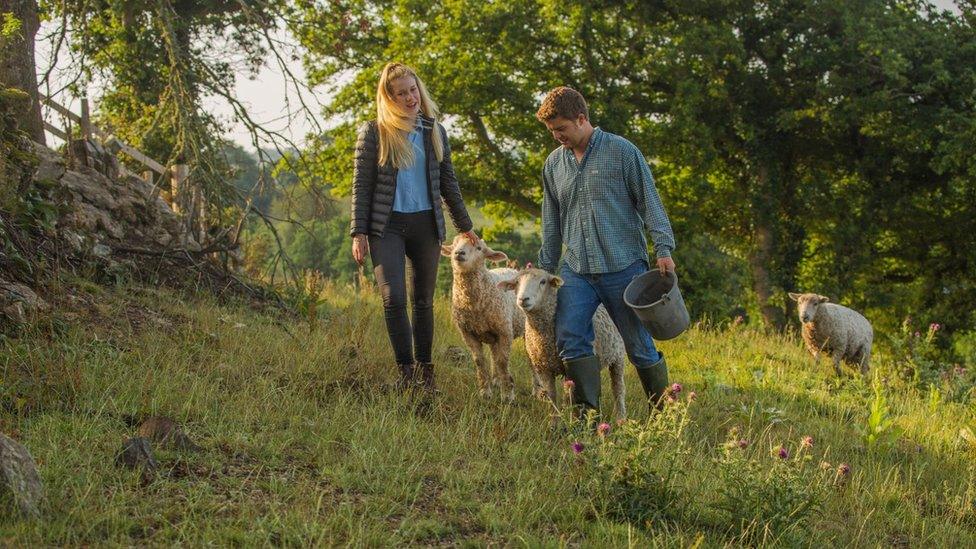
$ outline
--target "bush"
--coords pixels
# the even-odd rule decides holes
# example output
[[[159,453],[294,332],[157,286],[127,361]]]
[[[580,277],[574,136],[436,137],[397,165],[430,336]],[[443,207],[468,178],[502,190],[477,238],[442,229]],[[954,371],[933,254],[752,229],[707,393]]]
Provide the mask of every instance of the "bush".
[[[642,527],[647,527],[659,520],[678,520],[689,502],[684,481],[685,467],[691,458],[692,450],[686,438],[686,429],[689,424],[688,403],[676,401],[643,422],[631,420],[622,421],[613,427],[606,423],[600,424],[594,434],[573,441],[572,446],[583,472],[579,485],[581,491],[590,496],[599,514]]]
[[[740,536],[751,543],[761,543],[779,540],[800,542],[807,529],[808,518],[819,510],[826,496],[827,470],[814,464],[811,453],[812,439],[806,436],[792,451],[786,446],[774,446],[771,455],[755,456],[747,440],[740,437],[737,431],[733,429],[716,464],[720,481],[718,493],[720,499],[717,508],[727,514],[733,527],[739,529]]]
[[[889,343],[892,356],[892,364],[899,378],[913,384],[919,388],[924,388],[939,382],[945,372],[951,370],[951,366],[945,352],[935,344],[937,335],[941,329],[941,325],[934,323],[929,325],[928,329],[923,332],[913,326],[911,317],[906,317],[898,331],[893,333],[889,337]]]

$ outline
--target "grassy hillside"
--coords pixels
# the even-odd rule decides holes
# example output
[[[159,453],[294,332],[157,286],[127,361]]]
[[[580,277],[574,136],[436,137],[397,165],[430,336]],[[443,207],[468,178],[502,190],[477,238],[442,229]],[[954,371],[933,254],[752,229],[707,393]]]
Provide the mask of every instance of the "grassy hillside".
[[[767,336],[743,327],[697,328],[662,347],[683,390],[668,411],[648,423],[634,371],[626,372],[633,423],[612,424],[606,436],[551,427],[546,407],[528,396],[529,378],[524,350],[518,341],[513,362],[520,396],[513,407],[477,399],[470,359],[454,359],[460,339],[449,321],[448,301],[438,302],[435,356],[442,393],[429,411],[382,389],[394,377],[378,299],[343,288],[328,288],[315,330],[306,323],[145,287],[89,288],[64,302],[71,307],[3,344],[0,429],[27,445],[38,462],[48,497],[43,521],[20,521],[4,502],[0,539],[14,545],[152,544],[395,545],[704,545],[738,544],[971,546],[976,544],[974,449],[958,433],[973,422],[973,408],[882,383],[833,379],[828,364],[816,369],[794,339]],[[196,453],[156,449],[162,472],[151,478],[117,466],[113,459],[136,421],[156,413],[175,417],[204,449]],[[868,443],[870,404],[874,403],[876,442]],[[803,436],[812,436],[813,448],[800,447]],[[790,455],[784,460],[777,455],[782,444]],[[604,403],[612,402],[605,382]]]

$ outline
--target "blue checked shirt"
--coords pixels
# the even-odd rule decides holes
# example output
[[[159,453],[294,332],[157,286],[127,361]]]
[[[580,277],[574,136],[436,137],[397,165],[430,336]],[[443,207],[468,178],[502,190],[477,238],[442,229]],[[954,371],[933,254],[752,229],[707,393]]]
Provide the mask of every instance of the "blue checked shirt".
[[[675,245],[672,229],[645,159],[637,147],[624,138],[595,128],[582,161],[578,163],[572,150],[561,146],[549,155],[543,168],[542,245],[539,255],[540,268],[555,273],[565,244],[565,264],[576,273],[595,274],[616,272],[624,269],[640,258],[649,262],[644,227],[651,231],[656,257],[669,257]]]

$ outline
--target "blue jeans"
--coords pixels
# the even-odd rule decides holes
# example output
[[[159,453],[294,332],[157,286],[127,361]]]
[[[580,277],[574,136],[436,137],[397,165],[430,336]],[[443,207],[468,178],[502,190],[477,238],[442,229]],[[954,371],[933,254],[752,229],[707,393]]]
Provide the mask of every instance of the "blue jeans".
[[[603,304],[621,335],[630,361],[639,368],[654,365],[661,357],[655,346],[652,337],[641,323],[635,312],[626,305],[623,298],[624,290],[632,279],[648,270],[647,262],[639,259],[624,270],[612,273],[589,275],[575,273],[565,265],[559,271],[564,283],[558,290],[555,326],[558,352],[563,360],[571,360],[594,355],[594,331],[592,318],[599,304]]]

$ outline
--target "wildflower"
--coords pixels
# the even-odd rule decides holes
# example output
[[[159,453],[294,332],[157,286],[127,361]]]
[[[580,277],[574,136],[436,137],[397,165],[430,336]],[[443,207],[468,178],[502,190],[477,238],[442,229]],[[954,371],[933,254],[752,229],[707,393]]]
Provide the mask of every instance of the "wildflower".
[[[820,464],[820,468],[825,471],[829,470],[833,468],[832,464],[826,461],[821,461]]]
[[[845,463],[841,463],[837,469],[837,475],[840,476],[845,477],[849,475],[851,471],[851,467]]]
[[[597,431],[600,436],[604,436],[608,434],[611,429],[611,425],[606,422],[598,424]]]
[[[578,455],[578,454],[582,453],[584,449],[584,445],[580,442],[577,441],[572,444],[573,453]]]
[[[929,330],[933,332],[936,332],[941,329],[941,325],[938,323],[933,323],[929,325]]]
[[[697,395],[698,394],[694,391],[690,391],[687,397],[689,401],[693,401],[696,399]]]
[[[563,386],[564,390],[568,391],[572,390],[575,386],[575,385],[574,381],[570,379],[566,379],[565,381],[564,379]]]
[[[670,389],[672,394],[679,394],[682,390],[683,389],[681,384],[679,383],[673,383]]]
[[[739,449],[743,449],[743,450],[748,447],[749,443],[746,439],[740,439],[737,444],[739,448]]]
[[[738,315],[733,319],[732,326],[734,327],[738,326],[743,323],[744,319],[743,315]]]
[[[915,339],[916,338],[920,338],[921,337],[920,332],[916,331],[914,334]]]
[[[676,402],[676,400],[674,396],[670,394],[666,396],[666,402],[670,404],[672,404]]]
[[[811,436],[804,436],[801,440],[801,447],[806,448],[812,448],[813,446],[813,437]]]
[[[788,449],[784,446],[780,446],[780,447],[777,454],[779,458],[783,459],[784,460],[788,459],[790,455]]]

